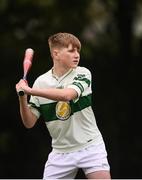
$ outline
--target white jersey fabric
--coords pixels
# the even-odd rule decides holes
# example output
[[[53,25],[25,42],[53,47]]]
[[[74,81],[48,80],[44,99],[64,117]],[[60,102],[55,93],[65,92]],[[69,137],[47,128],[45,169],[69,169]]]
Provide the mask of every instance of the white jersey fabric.
[[[98,144],[103,142],[102,136],[97,126],[96,121],[91,105],[91,97],[92,93],[91,84],[91,75],[90,71],[86,68],[78,66],[77,68],[69,70],[66,74],[59,78],[53,75],[52,69],[37,78],[33,86],[35,88],[71,88],[75,89],[78,95],[77,99],[69,102],[65,102],[59,101],[59,102],[49,99],[36,96],[31,96],[29,103],[32,112],[38,117],[42,115],[45,120],[46,125],[52,138],[52,146],[54,151],[60,153],[71,152],[79,150],[92,144]]]

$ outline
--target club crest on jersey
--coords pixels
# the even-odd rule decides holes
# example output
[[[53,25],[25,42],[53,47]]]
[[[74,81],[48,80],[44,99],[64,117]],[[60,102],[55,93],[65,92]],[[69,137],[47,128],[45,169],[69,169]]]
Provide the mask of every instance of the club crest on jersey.
[[[67,120],[70,116],[71,112],[71,108],[69,102],[67,102],[59,101],[58,103],[57,101],[56,108],[56,116],[61,120]]]

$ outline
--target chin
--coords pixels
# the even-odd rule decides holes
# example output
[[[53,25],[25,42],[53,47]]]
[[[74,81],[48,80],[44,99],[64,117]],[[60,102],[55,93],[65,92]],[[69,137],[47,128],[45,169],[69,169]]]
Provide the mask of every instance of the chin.
[[[72,65],[71,68],[75,68],[79,65],[77,63],[76,65]]]

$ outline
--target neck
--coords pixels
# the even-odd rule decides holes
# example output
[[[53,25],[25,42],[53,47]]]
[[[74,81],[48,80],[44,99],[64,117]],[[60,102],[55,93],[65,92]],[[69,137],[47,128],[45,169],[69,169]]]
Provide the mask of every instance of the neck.
[[[57,76],[58,77],[60,77],[67,73],[70,69],[71,68],[65,68],[67,69],[63,68],[58,68],[54,66],[53,67],[53,74]]]

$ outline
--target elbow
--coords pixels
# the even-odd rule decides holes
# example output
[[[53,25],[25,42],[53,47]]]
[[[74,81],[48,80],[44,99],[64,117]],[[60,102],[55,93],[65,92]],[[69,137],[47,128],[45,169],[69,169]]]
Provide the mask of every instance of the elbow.
[[[73,99],[67,96],[63,98],[63,102],[64,101],[68,102],[72,100]]]
[[[37,118],[33,113],[29,113],[25,114],[21,113],[21,116],[23,124],[25,127],[25,128],[29,129],[33,128],[37,120]]]
[[[28,129],[30,129],[34,127],[34,124],[29,124],[23,123],[25,128]]]
[[[62,95],[61,99],[64,101],[70,101],[76,98],[77,98],[78,95],[76,91],[71,89],[66,89]]]
[[[34,127],[35,123],[35,121],[27,121],[22,119],[23,124],[25,128],[30,129]]]
[[[35,126],[34,125],[28,124],[24,124],[25,128],[27,129],[31,129]]]
[[[70,101],[74,99],[70,94],[65,94],[62,98],[63,101]]]

